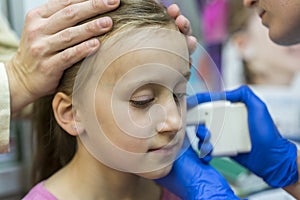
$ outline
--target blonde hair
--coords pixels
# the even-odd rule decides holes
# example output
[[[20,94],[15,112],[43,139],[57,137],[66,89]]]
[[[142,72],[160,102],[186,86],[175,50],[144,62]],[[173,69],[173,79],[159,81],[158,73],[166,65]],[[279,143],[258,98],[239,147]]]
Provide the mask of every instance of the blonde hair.
[[[52,106],[52,102],[54,95],[51,96],[43,97],[34,104],[34,116],[33,120],[34,134],[33,141],[35,146],[34,153],[35,151],[32,175],[32,183],[33,185],[48,177],[71,161],[76,151],[76,137],[72,136],[64,131],[57,123],[54,117]],[[91,20],[105,16],[111,16],[113,23],[113,27],[111,31],[99,37],[99,39],[102,43],[120,30],[129,28],[136,28],[150,26],[159,26],[164,27],[174,23],[173,19],[168,15],[165,8],[154,0],[121,0],[119,8],[115,10],[93,18]],[[57,92],[63,92],[71,97],[76,74],[82,62],[79,62],[73,66],[65,71],[58,87]]]

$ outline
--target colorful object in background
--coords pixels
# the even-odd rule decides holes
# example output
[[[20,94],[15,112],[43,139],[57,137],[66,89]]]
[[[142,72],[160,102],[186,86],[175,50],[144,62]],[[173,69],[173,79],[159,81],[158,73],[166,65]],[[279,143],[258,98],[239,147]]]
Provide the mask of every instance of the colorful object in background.
[[[174,0],[160,0],[160,1],[164,6],[169,7],[170,5],[175,3]]]
[[[9,26],[7,19],[3,16],[1,12],[0,13],[0,25],[1,23],[0,30],[0,62],[5,62],[9,60],[14,54],[17,50],[19,43],[17,35],[13,32]]]
[[[228,8],[228,4],[227,0],[212,0],[208,2],[210,3],[206,3],[203,9],[202,19],[203,19],[203,38],[205,43],[208,44],[212,44],[221,43],[225,40],[226,40],[228,32],[227,31]]]
[[[211,0],[211,1],[204,3],[201,1],[198,2],[199,9],[200,7],[202,11],[202,22],[203,40],[205,44],[207,52],[211,58],[214,62],[214,64],[210,65],[199,66],[199,71],[210,71],[205,68],[217,67],[218,71],[214,70],[214,73],[208,74],[206,79],[212,82],[207,84],[211,85],[210,91],[219,91],[223,89],[222,82],[220,74],[222,73],[222,54],[223,42],[227,39],[228,33],[227,27],[228,13],[228,0]],[[204,57],[203,59],[208,59]]]

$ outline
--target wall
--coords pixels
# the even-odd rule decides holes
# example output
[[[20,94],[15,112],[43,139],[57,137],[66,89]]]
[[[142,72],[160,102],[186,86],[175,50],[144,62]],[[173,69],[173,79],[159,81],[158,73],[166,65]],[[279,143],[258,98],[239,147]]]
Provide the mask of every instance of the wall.
[[[9,0],[8,2],[7,0],[8,8],[8,18],[10,22],[12,27],[17,33],[20,37],[24,22],[24,21],[26,14],[29,10],[38,6],[47,1],[45,0]]]

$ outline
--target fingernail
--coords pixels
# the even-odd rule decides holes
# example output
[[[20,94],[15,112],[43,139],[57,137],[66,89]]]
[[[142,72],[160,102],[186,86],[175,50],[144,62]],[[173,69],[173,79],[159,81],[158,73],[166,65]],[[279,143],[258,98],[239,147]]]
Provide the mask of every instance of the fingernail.
[[[103,28],[108,27],[110,24],[110,18],[106,17],[102,18],[101,17],[98,21],[98,24]]]
[[[119,1],[117,0],[103,0],[104,3],[106,3],[106,5],[114,5]]]
[[[98,43],[98,40],[97,39],[93,39],[88,41],[88,46],[91,47],[96,47]]]

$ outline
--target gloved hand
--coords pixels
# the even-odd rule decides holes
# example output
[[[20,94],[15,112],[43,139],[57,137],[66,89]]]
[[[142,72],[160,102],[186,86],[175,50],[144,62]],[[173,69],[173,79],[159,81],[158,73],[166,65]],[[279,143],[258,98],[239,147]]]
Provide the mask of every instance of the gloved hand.
[[[261,177],[272,187],[283,187],[295,183],[298,179],[298,169],[296,161],[297,157],[297,149],[295,145],[282,137],[273,121],[265,104],[246,86],[242,86],[236,90],[226,93],[227,100],[234,102],[243,102],[247,106],[248,112],[248,119],[249,129],[252,145],[251,153],[241,154],[232,158],[249,169],[254,173]]]
[[[210,143],[210,139],[211,135],[209,131],[205,126],[204,124],[200,124],[196,129],[196,134],[199,140],[198,144],[198,148],[200,151],[199,157],[204,163],[208,164],[212,159],[212,155],[211,155],[213,148],[212,144]]]
[[[198,148],[200,149],[200,156],[197,155],[192,148],[187,138],[186,138],[183,149],[187,149],[174,163],[171,172],[167,176],[160,179],[156,180],[159,184],[175,194],[185,200],[195,199],[199,200],[203,199],[204,200],[210,199],[209,200],[217,199],[215,200],[230,199],[240,199],[236,197],[228,184],[222,175],[217,172],[214,168],[207,164],[212,158],[211,155],[212,146],[209,141],[210,137],[210,133],[209,132],[204,125],[199,125],[196,130],[197,137],[199,138]],[[201,98],[196,98],[196,96],[192,96],[187,99],[188,109],[197,105],[201,102]],[[188,146],[188,148],[184,148]]]
[[[250,136],[252,144],[252,150],[248,153],[238,154],[237,156],[231,157],[239,163],[244,166],[257,175],[261,177],[272,187],[284,187],[294,183],[298,180],[298,169],[296,161],[297,155],[297,149],[295,145],[282,137],[279,132],[271,117],[265,104],[246,86],[243,86],[235,90],[224,93],[217,93],[211,94],[205,93],[201,94],[197,94],[197,100],[201,102],[215,100],[228,100],[232,102],[242,102],[247,106],[248,112],[248,121]]]
[[[231,199],[229,200],[240,199],[236,197],[228,184],[224,178],[212,167],[204,163],[200,160],[198,156],[190,146],[174,163],[173,167],[171,171],[167,176],[160,179],[156,180],[159,184],[167,189],[181,198],[185,200],[190,200],[194,199],[199,200],[214,200]]]
[[[212,157],[211,155],[213,148],[212,144],[210,142],[210,138],[211,136],[209,131],[205,126],[204,124],[199,124],[196,128],[196,135],[199,140],[198,144],[198,148],[200,152],[199,158],[203,163],[207,164],[211,161]],[[201,93],[203,94],[198,94],[191,96],[187,98],[187,110],[188,110],[196,106],[201,103],[205,102],[210,101],[210,94],[208,93]]]

